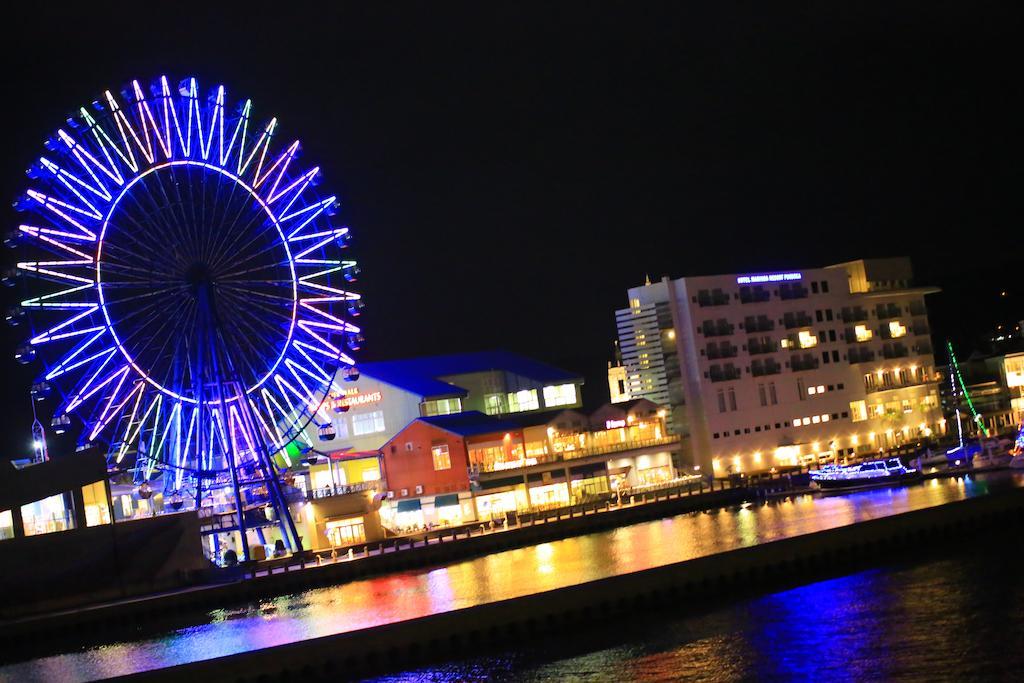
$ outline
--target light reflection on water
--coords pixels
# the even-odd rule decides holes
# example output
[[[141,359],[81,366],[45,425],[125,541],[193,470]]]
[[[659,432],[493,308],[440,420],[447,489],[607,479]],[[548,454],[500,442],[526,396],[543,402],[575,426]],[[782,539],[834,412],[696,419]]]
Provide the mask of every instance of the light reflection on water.
[[[236,609],[222,609],[196,615],[194,624],[155,638],[104,645],[0,667],[0,680],[86,680],[153,669],[298,641],[562,587],[732,549],[985,494],[990,489],[1024,485],[1020,476],[1001,473],[969,479],[933,481],[911,487],[873,490],[838,496],[816,497],[805,495],[778,501],[683,515],[497,553],[436,568],[404,572],[285,596]]]
[[[556,681],[635,681],[641,683],[682,680],[709,681],[770,680],[872,681],[877,680],[1020,680],[1024,661],[1024,582],[1019,581],[1017,538],[1009,535],[1005,544],[976,545],[941,559],[928,559],[914,565],[874,569],[720,607],[707,613],[676,619],[638,620],[625,630],[618,624],[518,650],[382,677],[376,683],[481,681],[497,680],[533,683]]]

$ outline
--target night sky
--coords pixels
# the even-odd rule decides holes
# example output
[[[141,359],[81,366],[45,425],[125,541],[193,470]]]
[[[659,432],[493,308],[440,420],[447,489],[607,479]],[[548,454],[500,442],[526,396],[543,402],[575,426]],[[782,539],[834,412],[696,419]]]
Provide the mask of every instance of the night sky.
[[[294,2],[256,3],[210,11],[211,1],[191,9],[180,3],[70,3],[57,10],[38,2],[6,7],[1,36],[15,60],[7,62],[0,196],[13,200],[28,187],[23,171],[70,112],[134,78],[197,76],[205,89],[223,83],[234,98],[252,97],[257,120],[279,117],[281,135],[301,138],[306,162],[323,166],[326,188],[342,198],[341,218],[353,229],[367,307],[365,360],[503,347],[584,373],[588,405],[608,400],[604,372],[615,334],[613,311],[626,305],[625,289],[651,277],[799,268],[864,257],[911,255],[920,281],[945,289],[930,300],[935,338],[970,346],[997,325],[1022,318],[1020,194],[1022,95],[1019,3],[709,3],[711,10],[680,3],[370,3],[327,10]],[[9,453],[28,446],[30,373],[11,359],[22,332],[4,328],[5,407],[0,442]],[[17,226],[17,213],[6,207],[3,230]]]

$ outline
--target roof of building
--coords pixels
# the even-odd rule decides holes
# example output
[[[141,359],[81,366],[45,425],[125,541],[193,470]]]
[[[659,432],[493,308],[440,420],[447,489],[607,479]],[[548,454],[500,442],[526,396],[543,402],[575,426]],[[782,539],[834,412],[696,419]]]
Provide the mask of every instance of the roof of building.
[[[359,365],[360,373],[423,397],[441,397],[466,396],[469,392],[454,384],[446,382],[439,378],[489,371],[504,371],[544,383],[563,383],[583,381],[580,376],[515,353],[500,350],[365,363]]]
[[[419,420],[460,436],[472,436],[500,432],[516,431],[522,428],[519,423],[511,420],[498,418],[476,411],[468,411],[446,415],[420,417]]]
[[[638,398],[617,402],[610,402],[603,405],[597,410],[608,408],[619,409],[625,412],[629,412],[630,411],[639,405],[646,403],[658,407],[660,405],[655,402],[645,398]]]

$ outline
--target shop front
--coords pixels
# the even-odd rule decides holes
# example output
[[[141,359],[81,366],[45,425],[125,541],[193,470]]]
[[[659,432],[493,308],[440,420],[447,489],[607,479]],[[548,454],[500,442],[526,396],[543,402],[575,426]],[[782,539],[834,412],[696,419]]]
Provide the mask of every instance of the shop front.
[[[457,526],[476,521],[477,517],[474,499],[468,492],[439,494],[431,498],[427,497],[394,501],[382,507],[381,518],[384,525],[396,533],[410,533],[436,527]]]
[[[525,488],[521,484],[513,489],[498,492],[481,494],[476,496],[476,506],[481,520],[503,520],[507,514],[514,512],[525,512],[528,508],[527,499]]]

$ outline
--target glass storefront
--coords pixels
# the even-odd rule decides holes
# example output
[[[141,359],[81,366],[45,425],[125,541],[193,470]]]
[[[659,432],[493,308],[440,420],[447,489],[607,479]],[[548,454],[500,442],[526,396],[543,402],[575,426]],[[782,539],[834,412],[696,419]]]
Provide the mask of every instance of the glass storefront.
[[[525,492],[521,488],[516,490],[476,496],[477,509],[482,520],[503,519],[506,513],[517,511],[525,511],[527,507]]]
[[[83,498],[85,510],[86,525],[89,527],[111,523],[110,512],[107,502],[106,489],[103,481],[98,481],[82,487]]]
[[[640,470],[637,471],[637,480],[640,485],[649,485],[656,484],[671,480],[673,476],[671,465],[663,465]]]
[[[543,509],[567,506],[570,502],[569,489],[565,482],[553,484],[534,486],[529,489],[531,506],[536,509]]]
[[[609,481],[607,477],[602,474],[597,476],[581,479],[576,479],[571,482],[572,496],[576,502],[583,502],[609,492]]]
[[[6,540],[14,537],[13,515],[11,510],[6,510],[4,511],[0,511],[0,540]]]
[[[364,522],[362,517],[327,521],[325,525],[325,533],[332,547],[344,546],[362,543],[365,543],[366,539]]]
[[[26,536],[31,536],[73,529],[75,525],[72,503],[68,494],[62,493],[22,506],[21,511]]]

